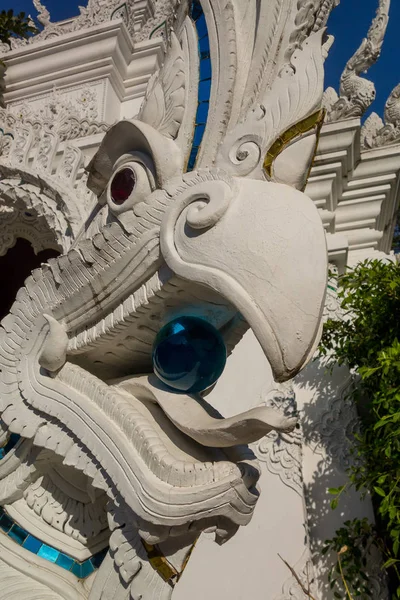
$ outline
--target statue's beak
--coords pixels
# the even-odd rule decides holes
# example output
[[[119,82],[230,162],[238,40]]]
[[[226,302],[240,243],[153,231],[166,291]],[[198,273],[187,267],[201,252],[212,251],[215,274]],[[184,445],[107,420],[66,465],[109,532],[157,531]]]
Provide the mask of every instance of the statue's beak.
[[[166,262],[175,273],[185,279],[203,284],[215,290],[229,301],[244,317],[258,339],[271,365],[276,381],[283,381],[295,376],[311,357],[318,343],[327,282],[327,254],[324,230],[316,207],[306,195],[285,185],[252,180],[241,180],[232,191],[223,182],[208,182],[206,192],[192,190],[190,198],[171,210],[171,214],[166,216],[161,232],[161,246]],[[217,211],[212,215],[213,202]]]

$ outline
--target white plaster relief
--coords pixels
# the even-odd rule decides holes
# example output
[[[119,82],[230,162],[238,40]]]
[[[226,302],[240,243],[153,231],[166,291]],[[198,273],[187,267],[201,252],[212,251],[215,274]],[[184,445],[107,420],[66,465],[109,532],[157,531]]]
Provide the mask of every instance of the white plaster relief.
[[[371,114],[363,125],[361,133],[362,144],[365,149],[370,149],[400,144],[400,83],[392,91],[386,103],[384,114],[384,121],[375,113]]]
[[[344,470],[350,467],[354,460],[351,450],[354,443],[354,436],[359,430],[359,421],[356,409],[353,402],[348,396],[350,388],[353,383],[350,377],[343,385],[337,396],[329,399],[328,403],[319,416],[318,420],[314,422],[312,433],[307,430],[305,434],[310,441],[314,452],[323,456],[327,464],[337,463]]]
[[[22,38],[11,38],[11,45],[3,44],[0,51],[5,54],[9,51],[42,41],[51,39],[86,28],[89,28],[108,21],[119,19],[123,20],[132,38],[144,28],[145,34],[139,39],[147,39],[152,30],[165,18],[170,10],[170,2],[163,0],[127,0],[123,2],[119,0],[88,0],[87,6],[79,6],[80,15],[60,23],[51,21],[51,15],[47,7],[38,0],[32,0],[38,14],[37,19],[43,27],[42,31],[26,40]]]
[[[275,598],[274,600],[302,600],[306,597],[303,589],[308,590],[310,594],[316,594],[315,577],[314,569],[309,549],[305,549],[302,556],[295,565],[291,565],[302,584],[304,589],[302,588],[294,575],[290,576],[284,584],[282,588],[282,594]]]
[[[359,420],[354,402],[349,396],[351,389],[355,384],[355,378],[347,372],[340,386],[333,395],[328,393],[326,399],[315,407],[318,415],[314,415],[312,425],[306,417],[303,424],[305,437],[315,453],[323,456],[327,469],[331,464],[338,465],[344,471],[350,467],[354,460],[351,451],[354,441],[354,436],[359,430]],[[341,300],[338,296],[337,285],[337,270],[334,266],[330,265],[331,278],[329,279],[324,311],[324,321],[329,319],[340,320],[346,317],[341,305]],[[321,368],[329,369],[330,361],[329,357],[321,360]]]
[[[75,235],[79,230],[89,209],[90,201],[87,191],[79,196],[78,188],[73,187],[71,179],[67,183],[61,172],[55,177],[49,176],[39,169],[37,175],[32,169],[22,168],[20,162],[14,163],[16,152],[23,165],[25,160],[26,153],[29,149],[25,138],[21,138],[23,143],[19,144],[18,134],[14,142],[15,153],[12,146],[9,156],[0,161],[0,205],[2,209],[1,218],[5,228],[0,232],[3,237],[3,252],[14,244],[16,238],[20,236],[31,241],[36,252],[45,249],[46,245],[50,248],[66,250],[70,245]]]
[[[6,109],[0,110],[0,120],[5,122],[8,128],[15,127],[19,125],[30,126],[34,129],[36,141],[40,138],[42,129],[46,128],[53,133],[58,135],[61,141],[70,140],[107,131],[109,125],[98,120],[104,113],[103,105],[105,89],[104,84],[95,84],[64,89],[55,89],[51,92],[20,102],[10,102]]]
[[[57,250],[61,250],[60,246],[56,243],[54,233],[50,230],[47,222],[44,216],[39,217],[36,211],[30,212],[25,205],[19,202],[16,207],[0,205],[0,256],[4,256],[10,248],[14,246],[18,238],[23,238],[28,240],[32,245],[35,253],[51,248]],[[2,182],[0,182],[0,194],[1,192]]]
[[[380,0],[376,15],[367,34],[360,46],[352,57],[348,61],[341,77],[339,96],[332,87],[326,91],[324,104],[328,112],[327,121],[335,121],[362,116],[375,99],[376,93],[375,87],[372,81],[361,77],[361,73],[366,73],[369,69],[379,58],[389,18],[390,0]]]
[[[41,477],[24,492],[24,498],[28,506],[49,525],[84,544],[90,543],[92,538],[96,537],[107,528],[106,505],[106,496],[102,495],[92,501],[88,498],[76,499],[58,487],[56,477],[47,474]]]
[[[253,445],[253,449],[258,459],[266,464],[269,471],[274,474],[278,475],[281,481],[296,492],[301,497],[303,497],[302,458],[302,432],[299,426],[291,432],[272,432],[260,440],[257,444]],[[289,384],[283,384],[270,391],[265,399],[266,405],[272,407],[287,416],[295,416],[297,411],[293,386]]]

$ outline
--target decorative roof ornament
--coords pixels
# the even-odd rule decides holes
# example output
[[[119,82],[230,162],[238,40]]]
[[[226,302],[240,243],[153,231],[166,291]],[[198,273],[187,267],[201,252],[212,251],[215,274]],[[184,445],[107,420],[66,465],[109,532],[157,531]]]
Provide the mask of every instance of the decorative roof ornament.
[[[385,146],[400,144],[400,84],[398,84],[391,93],[385,105],[384,118],[384,122],[376,113],[372,113],[366,121],[362,129],[361,134],[362,144],[365,149],[370,149]]]
[[[314,32],[326,26],[329,17],[332,10],[340,4],[340,0],[324,0],[321,5],[316,17],[314,27]]]
[[[153,11],[146,20],[142,19],[142,26],[138,28],[135,34],[135,41],[143,41],[159,35],[169,39],[169,34],[177,14],[179,7],[182,3],[182,0],[154,0]]]
[[[357,117],[361,117],[375,100],[376,92],[373,82],[359,75],[366,73],[379,58],[387,27],[389,16],[390,0],[379,0],[377,11],[366,38],[364,38],[360,46],[347,63],[341,78],[339,96],[333,88],[328,88],[325,93],[324,105],[327,110],[327,121],[335,121]]]
[[[140,11],[142,17],[142,21],[135,19],[135,12],[137,8],[138,0],[88,0],[87,7],[79,7],[80,15],[67,21],[55,22],[51,22],[51,16],[45,5],[38,0],[32,0],[35,7],[38,13],[37,19],[43,25],[44,29],[39,33],[26,39],[16,38],[11,38],[11,47],[1,46],[2,54],[5,54],[11,50],[41,41],[59,36],[88,27],[94,26],[104,22],[118,19],[122,19],[125,23],[131,36],[134,37],[135,33],[135,28],[140,28],[143,21],[151,17],[153,13],[151,8],[153,5],[153,0],[148,0],[148,6]]]
[[[51,21],[51,17],[50,13],[46,7],[46,6],[41,3],[40,0],[33,0],[33,4],[38,13],[37,19],[43,26],[45,28],[50,25]]]

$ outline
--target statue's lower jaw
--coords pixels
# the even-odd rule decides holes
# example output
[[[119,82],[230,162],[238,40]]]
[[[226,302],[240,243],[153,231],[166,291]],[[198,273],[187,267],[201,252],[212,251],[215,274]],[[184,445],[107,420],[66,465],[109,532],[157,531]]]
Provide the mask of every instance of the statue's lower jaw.
[[[257,407],[230,418],[224,418],[205,402],[200,395],[192,396],[176,393],[170,390],[153,375],[122,379],[118,384],[116,388],[124,390],[141,400],[145,400],[159,405],[165,414],[179,430],[203,446],[214,448],[227,448],[238,445],[251,443],[259,439],[273,430],[283,431],[293,431],[298,419],[291,417],[286,417],[275,410],[267,407]]]
[[[78,366],[67,361],[58,371],[51,373],[39,364],[49,331],[49,320],[39,318],[34,332],[23,349],[19,374],[19,389],[26,403],[49,420],[62,424],[64,430],[70,431],[69,446],[58,446],[56,452],[61,455],[65,451],[65,462],[87,474],[94,482],[97,475],[93,471],[93,456],[111,499],[119,496],[137,521],[139,530],[146,522],[157,528],[158,538],[167,537],[187,526],[212,527],[222,519],[231,522],[233,526],[246,525],[251,518],[258,496],[255,486],[259,476],[257,461],[248,448],[230,448],[223,452],[216,448],[207,448],[182,433],[163,412],[159,405],[139,398],[104,382]],[[47,440],[40,432],[40,426],[34,441],[38,445]],[[79,441],[80,453],[69,449],[74,440]],[[88,457],[87,466],[84,459],[85,453]],[[75,453],[80,458],[74,462]]]

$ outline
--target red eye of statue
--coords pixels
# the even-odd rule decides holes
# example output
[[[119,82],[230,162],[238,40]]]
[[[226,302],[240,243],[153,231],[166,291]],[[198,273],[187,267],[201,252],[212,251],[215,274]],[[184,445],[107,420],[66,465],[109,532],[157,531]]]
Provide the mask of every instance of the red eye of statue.
[[[112,180],[110,188],[111,196],[112,200],[115,204],[120,205],[124,203],[128,199],[134,188],[136,183],[136,179],[135,174],[132,169],[128,168],[124,168],[116,173]]]

